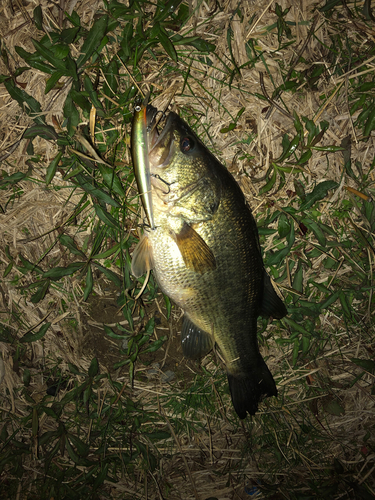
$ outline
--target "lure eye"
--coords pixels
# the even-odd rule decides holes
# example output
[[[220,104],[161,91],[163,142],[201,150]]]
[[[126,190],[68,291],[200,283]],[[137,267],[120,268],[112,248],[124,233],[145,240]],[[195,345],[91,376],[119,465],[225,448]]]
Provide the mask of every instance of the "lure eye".
[[[190,151],[194,148],[195,144],[193,140],[189,137],[184,137],[183,139],[182,137],[180,144],[180,148],[183,153],[186,153]]]

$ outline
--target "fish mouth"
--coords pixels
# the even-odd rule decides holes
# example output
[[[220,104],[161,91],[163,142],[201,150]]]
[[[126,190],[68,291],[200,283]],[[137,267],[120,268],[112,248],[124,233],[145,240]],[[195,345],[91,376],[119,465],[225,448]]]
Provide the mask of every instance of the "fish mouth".
[[[175,127],[174,124],[176,117],[175,113],[170,112],[166,118],[164,113],[158,110],[151,105],[148,104],[146,113],[147,123],[148,145],[148,153],[151,175],[156,175],[158,170],[168,166],[175,152],[174,137],[173,131]],[[158,114],[162,114],[161,120],[157,120]]]

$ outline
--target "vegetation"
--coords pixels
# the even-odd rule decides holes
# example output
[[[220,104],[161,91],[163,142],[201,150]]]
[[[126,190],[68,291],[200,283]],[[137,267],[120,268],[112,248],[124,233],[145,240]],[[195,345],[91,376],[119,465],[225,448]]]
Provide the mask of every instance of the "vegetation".
[[[216,2],[211,10],[205,2],[111,0],[99,5],[93,16],[93,5],[77,4],[77,10],[44,9],[44,3],[10,17],[4,8],[1,45],[1,174],[0,185],[2,281],[1,285],[0,360],[0,485],[1,499],[47,499],[162,498],[169,499],[260,498],[313,499],[369,499],[375,496],[374,336],[373,295],[375,244],[374,172],[375,86],[373,30],[374,20],[370,5],[332,0],[306,11],[265,2],[255,7],[245,0],[229,10]],[[136,279],[130,273],[131,256],[142,226],[129,149],[129,135],[134,97],[149,90],[161,110],[172,103],[239,181],[256,215],[267,270],[284,294],[289,316],[271,325],[260,319],[260,345],[278,385],[279,397],[266,400],[255,418],[240,422],[232,409],[223,366],[214,352],[200,364],[182,362],[178,346],[179,311],[159,292],[153,277]],[[20,28],[11,36],[23,13],[32,38]],[[103,305],[110,296],[114,312],[107,314]]]

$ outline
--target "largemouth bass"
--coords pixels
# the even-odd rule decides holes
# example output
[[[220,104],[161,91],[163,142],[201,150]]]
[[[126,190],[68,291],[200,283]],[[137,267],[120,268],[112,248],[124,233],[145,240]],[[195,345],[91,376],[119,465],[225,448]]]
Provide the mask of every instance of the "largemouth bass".
[[[183,356],[193,359],[202,357],[217,345],[225,361],[232,402],[236,412],[242,420],[247,414],[254,415],[258,409],[258,403],[266,396],[278,396],[275,382],[259,351],[257,337],[257,318],[261,315],[281,319],[287,312],[284,304],[275,291],[263,265],[256,223],[240,188],[231,174],[209,151],[191,129],[177,114],[170,112],[159,135],[156,124],[157,110],[149,104],[136,107],[133,124],[132,144],[133,162],[136,169],[149,169],[149,172],[137,172],[138,186],[142,201],[150,190],[147,179],[151,179],[152,217],[155,227],[146,227],[143,236],[134,251],[132,259],[132,272],[137,278],[152,268],[160,289],[184,310],[184,317],[181,334]],[[139,158],[141,142],[147,146],[148,161]],[[147,218],[151,220],[148,207],[144,205]],[[139,125],[146,117],[146,128]]]

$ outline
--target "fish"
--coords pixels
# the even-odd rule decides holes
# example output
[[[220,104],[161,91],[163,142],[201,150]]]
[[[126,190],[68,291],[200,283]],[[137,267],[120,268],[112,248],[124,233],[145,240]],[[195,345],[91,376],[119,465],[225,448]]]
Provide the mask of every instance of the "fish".
[[[136,111],[133,120],[132,149],[134,168],[148,171],[136,173],[137,178],[150,178],[150,186],[145,182],[138,184],[141,200],[146,191],[151,194],[154,226],[145,224],[143,234],[133,252],[131,272],[137,278],[152,270],[159,287],[184,313],[181,334],[182,355],[190,359],[200,359],[216,346],[224,360],[233,408],[241,420],[256,413],[260,402],[266,397],[277,396],[276,384],[259,350],[257,335],[257,320],[259,316],[281,319],[287,314],[286,306],[274,288],[264,267],[256,222],[239,185],[225,166],[220,163],[188,125],[178,114],[172,111],[157,123],[159,111],[150,104],[143,103]],[[149,160],[139,159],[141,141],[148,149],[140,151],[144,159],[146,152]],[[150,222],[149,208],[144,204],[144,210]]]

